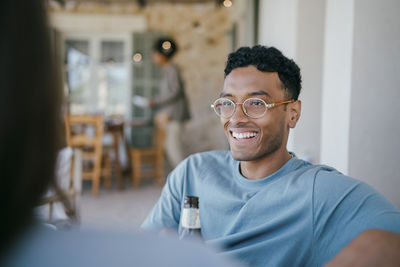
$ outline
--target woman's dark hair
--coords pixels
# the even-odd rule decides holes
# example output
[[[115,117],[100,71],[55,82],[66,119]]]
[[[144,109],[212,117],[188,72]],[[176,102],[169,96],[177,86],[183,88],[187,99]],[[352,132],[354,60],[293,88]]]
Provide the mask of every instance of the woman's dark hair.
[[[55,179],[55,163],[58,149],[61,144],[61,88],[59,83],[57,67],[50,40],[50,30],[48,23],[44,0],[1,0],[0,5],[0,36],[2,36],[0,43],[0,86],[1,90],[0,109],[0,198],[2,218],[0,225],[0,256],[4,256],[5,251],[33,220],[33,210],[38,204],[40,199],[50,187],[58,191]]]
[[[164,56],[168,59],[172,58],[174,56],[178,49],[177,45],[173,39],[169,38],[160,38],[154,43],[153,48],[153,50],[158,52]]]
[[[284,56],[279,50],[274,47],[268,47],[257,45],[251,48],[249,47],[241,47],[236,51],[229,54],[225,70],[224,71],[226,77],[234,68],[245,67],[252,65],[254,66],[259,70],[265,72],[277,72],[283,86],[283,89],[287,91],[288,96],[292,99],[297,100],[301,90],[301,78],[300,69],[294,61]]]

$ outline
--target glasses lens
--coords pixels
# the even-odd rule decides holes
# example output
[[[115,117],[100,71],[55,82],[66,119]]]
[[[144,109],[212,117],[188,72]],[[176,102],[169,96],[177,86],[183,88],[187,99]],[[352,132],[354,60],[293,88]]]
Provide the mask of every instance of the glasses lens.
[[[234,103],[230,100],[225,98],[219,98],[221,99],[217,99],[214,103],[214,109],[217,114],[218,115],[222,117],[227,118],[231,116],[234,113],[235,107]]]
[[[243,106],[247,113],[249,117],[256,118],[263,116],[265,114],[267,107],[266,109],[266,104],[262,99],[256,98],[250,98],[245,101],[244,100]]]

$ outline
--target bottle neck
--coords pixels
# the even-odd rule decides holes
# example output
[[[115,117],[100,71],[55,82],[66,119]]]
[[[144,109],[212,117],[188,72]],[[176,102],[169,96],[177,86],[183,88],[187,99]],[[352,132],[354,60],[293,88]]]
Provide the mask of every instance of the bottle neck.
[[[184,207],[191,208],[198,208],[199,206],[199,198],[194,196],[187,196],[184,201]]]

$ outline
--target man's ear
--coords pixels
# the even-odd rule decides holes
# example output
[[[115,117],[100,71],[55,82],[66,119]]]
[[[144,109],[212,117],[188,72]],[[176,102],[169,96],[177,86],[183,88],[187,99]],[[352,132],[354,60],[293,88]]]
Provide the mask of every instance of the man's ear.
[[[301,111],[301,101],[299,100],[295,101],[295,102],[288,104],[288,116],[289,116],[288,120],[288,124],[289,128],[295,128],[296,125],[300,117]]]

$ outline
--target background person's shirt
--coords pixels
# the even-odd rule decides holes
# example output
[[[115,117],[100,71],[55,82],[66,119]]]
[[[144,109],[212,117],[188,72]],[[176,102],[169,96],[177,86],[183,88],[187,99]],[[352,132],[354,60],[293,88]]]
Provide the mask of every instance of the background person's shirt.
[[[400,233],[400,211],[385,198],[367,184],[343,175],[334,169],[326,166],[316,166],[295,157],[291,159],[277,171],[269,176],[259,180],[248,180],[239,173],[239,162],[233,159],[229,151],[215,151],[193,155],[181,163],[170,175],[159,200],[141,227],[156,232],[164,228],[179,229],[180,213],[185,195],[199,196],[201,230],[203,238],[209,243],[220,246],[226,253],[251,266],[321,266],[332,258],[360,233],[368,229],[376,228]]]
[[[185,121],[190,119],[189,103],[185,92],[184,86],[179,70],[177,66],[173,64],[170,64],[162,68],[162,77],[160,83],[158,95],[155,98],[155,107],[157,111],[169,114],[169,120],[181,121]]]

